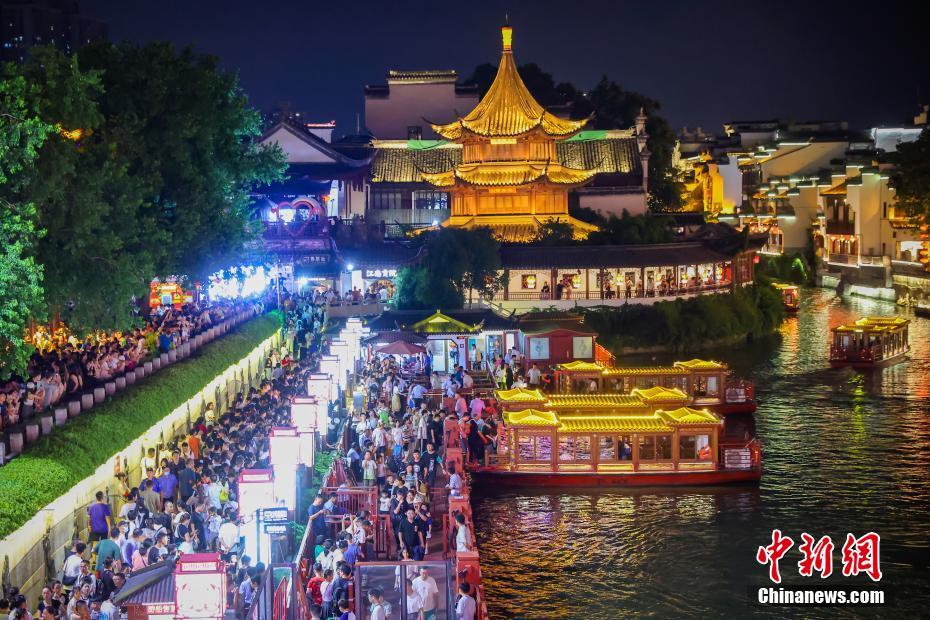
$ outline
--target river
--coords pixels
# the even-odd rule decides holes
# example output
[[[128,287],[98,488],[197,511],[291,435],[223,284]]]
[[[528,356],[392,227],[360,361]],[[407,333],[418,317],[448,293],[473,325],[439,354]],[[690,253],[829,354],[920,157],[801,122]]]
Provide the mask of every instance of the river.
[[[498,491],[485,487],[474,490],[473,502],[490,618],[729,618],[761,617],[836,618],[887,617],[893,614],[927,618],[930,598],[930,320],[912,317],[909,360],[886,369],[864,372],[828,368],[829,328],[865,315],[890,315],[900,311],[893,304],[862,299],[838,299],[832,291],[806,289],[799,316],[787,319],[778,336],[764,342],[700,355],[728,362],[738,375],[754,380],[759,401],[755,431],[763,446],[764,474],[760,485],[693,489],[579,489],[575,491]],[[797,541],[780,564],[785,585],[871,586],[867,577],[842,577],[840,551],[848,531],[860,536],[872,530],[881,535],[880,562],[886,605],[879,607],[802,607],[762,606],[751,602],[757,586],[769,585],[766,568],[755,561],[756,548],[770,543],[774,527]],[[799,577],[797,565],[801,532],[834,539],[834,575],[826,580]],[[671,361],[660,357],[619,360],[623,366]]]

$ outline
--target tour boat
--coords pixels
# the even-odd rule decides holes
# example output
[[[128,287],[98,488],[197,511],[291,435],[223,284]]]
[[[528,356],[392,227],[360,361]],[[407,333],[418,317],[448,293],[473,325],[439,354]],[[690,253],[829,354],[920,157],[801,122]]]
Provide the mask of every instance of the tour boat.
[[[570,486],[674,486],[707,485],[758,481],[761,476],[761,448],[756,440],[734,442],[724,439],[724,418],[708,410],[682,406],[663,408],[662,404],[672,402],[678,389],[666,394],[658,393],[664,388],[636,389],[633,394],[568,394],[548,396],[538,390],[518,389],[497,391],[497,397],[502,406],[504,421],[496,454],[489,456],[484,464],[472,469],[477,476],[493,478],[495,484]]]
[[[721,362],[694,359],[687,361],[675,362],[672,366],[613,367],[591,362],[575,361],[556,366],[556,388],[559,393],[576,392],[631,394],[635,389],[659,387],[678,390],[685,398],[681,404],[697,408],[706,408],[713,412],[724,415],[756,412],[757,407],[752,382],[733,378],[727,365]]]
[[[915,307],[915,315],[920,317],[930,318],[930,303],[926,302],[918,302]]]
[[[786,312],[793,314],[798,312],[799,308],[799,286],[777,283],[773,286],[780,291],[782,295],[783,304]]]
[[[863,317],[851,324],[843,325],[832,328],[832,341],[830,349],[830,363],[833,368],[848,366],[855,368],[872,368],[888,366],[904,360],[910,349],[908,341],[909,320],[898,317]]]

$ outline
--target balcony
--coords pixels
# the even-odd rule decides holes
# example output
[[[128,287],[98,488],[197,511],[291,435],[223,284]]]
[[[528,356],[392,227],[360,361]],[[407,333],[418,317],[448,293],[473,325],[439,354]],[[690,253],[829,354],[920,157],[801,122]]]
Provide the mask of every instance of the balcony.
[[[831,235],[855,235],[855,221],[846,221],[826,220],[826,234]]]

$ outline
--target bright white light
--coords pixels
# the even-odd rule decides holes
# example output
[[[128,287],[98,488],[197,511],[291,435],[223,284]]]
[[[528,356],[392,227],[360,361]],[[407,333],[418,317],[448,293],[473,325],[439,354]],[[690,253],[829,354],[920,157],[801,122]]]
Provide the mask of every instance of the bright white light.
[[[435,227],[439,225],[439,223],[438,219],[433,219],[431,224],[434,228]]]
[[[350,263],[348,264],[347,265],[347,270],[351,272],[352,271],[354,270],[354,264]]]
[[[208,292],[211,299],[232,299],[248,297],[260,294],[267,288],[268,277],[263,267],[245,266],[230,270],[226,273],[218,272],[211,276]]]

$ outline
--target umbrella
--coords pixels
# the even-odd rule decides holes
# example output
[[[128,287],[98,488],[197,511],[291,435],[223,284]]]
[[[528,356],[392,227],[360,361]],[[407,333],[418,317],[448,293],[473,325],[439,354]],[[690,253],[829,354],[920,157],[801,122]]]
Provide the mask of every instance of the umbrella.
[[[426,349],[423,347],[409,342],[401,341],[397,341],[382,346],[376,349],[376,353],[396,355],[411,355],[419,353],[425,353]]]

